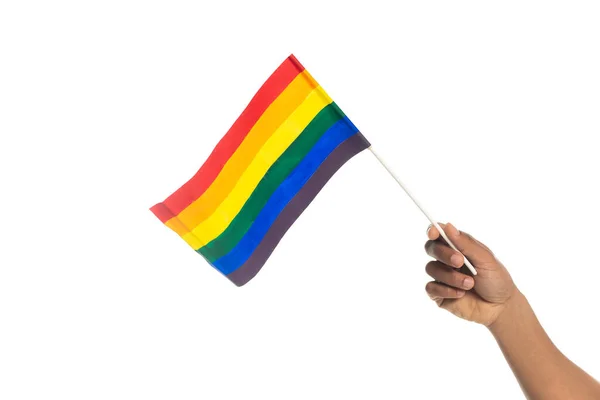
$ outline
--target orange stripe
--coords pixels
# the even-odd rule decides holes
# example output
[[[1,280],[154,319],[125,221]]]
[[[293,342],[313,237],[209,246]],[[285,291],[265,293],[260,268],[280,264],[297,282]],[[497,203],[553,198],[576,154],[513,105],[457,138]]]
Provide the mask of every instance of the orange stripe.
[[[164,223],[178,214],[203,194],[214,181],[227,161],[240,145],[250,130],[272,102],[284,91],[298,74],[305,69],[292,54],[276,70],[261,87],[241,114],[225,135],[219,142],[206,161],[192,178],[169,196],[168,198],[152,207],[151,211]]]
[[[250,131],[242,143],[233,155],[227,162],[216,179],[203,195],[187,207],[176,218],[186,227],[192,229],[211,215],[229,194],[243,173],[261,148],[276,130],[319,84],[305,71],[296,77],[282,93],[267,109]],[[165,224],[175,231],[182,226],[175,222],[172,218]]]

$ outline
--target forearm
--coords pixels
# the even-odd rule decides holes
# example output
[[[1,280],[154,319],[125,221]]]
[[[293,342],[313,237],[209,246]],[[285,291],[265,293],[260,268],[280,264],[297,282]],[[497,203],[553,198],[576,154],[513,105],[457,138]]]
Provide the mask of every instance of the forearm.
[[[534,400],[600,399],[600,384],[564,356],[551,341],[539,322],[525,297],[519,291],[507,302],[507,308],[491,326],[490,329],[527,397]]]

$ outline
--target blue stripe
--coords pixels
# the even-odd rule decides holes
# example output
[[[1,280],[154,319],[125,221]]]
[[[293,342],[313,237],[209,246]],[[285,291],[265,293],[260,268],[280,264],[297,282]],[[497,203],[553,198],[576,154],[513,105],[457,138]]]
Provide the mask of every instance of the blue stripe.
[[[260,243],[279,214],[316,171],[326,158],[344,141],[359,131],[346,116],[332,126],[328,130],[313,147],[306,156],[274,192],[245,235],[229,253],[213,262],[213,266],[226,275],[236,270],[245,263]]]

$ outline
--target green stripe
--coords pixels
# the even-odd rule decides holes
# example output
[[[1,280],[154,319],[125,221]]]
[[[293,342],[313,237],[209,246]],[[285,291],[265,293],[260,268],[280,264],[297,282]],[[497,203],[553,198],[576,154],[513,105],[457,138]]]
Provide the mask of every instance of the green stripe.
[[[325,132],[339,120],[343,118],[344,114],[335,103],[331,103],[320,111],[299,136],[276,161],[267,172],[237,215],[223,233],[209,243],[198,250],[209,262],[213,262],[230,252],[246,233],[273,193],[301,161]]]

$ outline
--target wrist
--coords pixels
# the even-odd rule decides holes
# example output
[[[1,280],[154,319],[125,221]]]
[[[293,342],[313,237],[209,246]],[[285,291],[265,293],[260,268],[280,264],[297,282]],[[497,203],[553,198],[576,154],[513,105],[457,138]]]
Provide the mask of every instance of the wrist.
[[[492,334],[496,335],[512,325],[524,315],[530,307],[525,297],[516,286],[514,292],[510,297],[503,305],[502,311],[498,315],[494,321],[489,325],[487,327]]]

